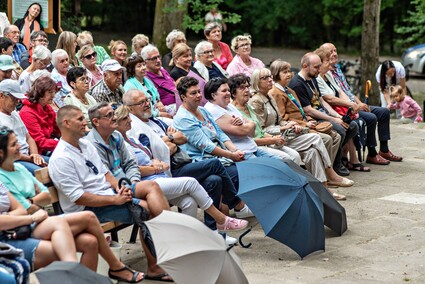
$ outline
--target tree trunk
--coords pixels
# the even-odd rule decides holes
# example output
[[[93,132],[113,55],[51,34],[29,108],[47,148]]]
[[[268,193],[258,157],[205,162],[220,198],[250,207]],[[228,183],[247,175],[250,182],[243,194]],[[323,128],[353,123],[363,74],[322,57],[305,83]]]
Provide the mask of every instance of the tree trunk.
[[[379,34],[380,10],[381,0],[364,0],[364,9],[362,30],[361,51],[361,85],[362,83],[361,93],[362,101],[364,98],[366,80],[371,80],[373,88],[373,95],[369,94],[369,104],[374,105],[379,105],[379,87],[374,76],[379,65]]]
[[[153,36],[152,42],[154,42],[162,55],[169,52],[165,42],[166,37],[170,31],[174,29],[178,29],[185,32],[182,27],[183,17],[186,12],[187,14],[187,1],[165,0],[157,0],[155,10],[155,17],[154,21]],[[179,4],[176,7],[176,2]]]

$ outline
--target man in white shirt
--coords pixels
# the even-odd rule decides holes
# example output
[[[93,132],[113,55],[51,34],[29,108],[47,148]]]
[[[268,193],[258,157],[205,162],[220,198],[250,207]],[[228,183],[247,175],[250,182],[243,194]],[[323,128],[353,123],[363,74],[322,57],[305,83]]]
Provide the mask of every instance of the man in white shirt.
[[[86,210],[94,211],[100,222],[115,221],[123,223],[133,223],[134,221],[128,208],[128,203],[132,203],[133,197],[131,189],[124,187],[118,188],[118,182],[102,162],[95,147],[88,141],[83,139],[87,123],[81,110],[77,107],[71,105],[67,105],[58,110],[57,117],[57,122],[62,134],[61,139],[51,157],[49,167],[49,173],[55,185],[58,189],[58,193],[61,206],[65,213]],[[145,278],[159,277],[163,280],[171,280],[170,276],[163,271],[156,263],[156,259],[142,241],[143,247],[147,258],[148,268]],[[162,191],[155,182],[148,181],[144,181],[144,185],[155,191]],[[148,208],[146,201],[146,208]]]

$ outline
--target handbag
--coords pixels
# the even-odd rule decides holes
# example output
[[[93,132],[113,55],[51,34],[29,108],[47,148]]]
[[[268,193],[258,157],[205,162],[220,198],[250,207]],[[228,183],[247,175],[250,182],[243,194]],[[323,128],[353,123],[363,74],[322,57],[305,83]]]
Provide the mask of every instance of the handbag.
[[[354,114],[353,112],[352,114],[352,108],[350,107],[336,106],[332,106],[335,111],[339,114],[342,115],[342,119],[344,122],[349,124],[351,121],[356,119],[359,117],[358,113]]]
[[[208,153],[203,152],[203,158],[206,159],[210,159],[215,158],[219,159],[223,166],[229,166],[234,164],[233,160],[230,159],[225,157],[218,157]],[[225,150],[228,150],[224,143],[219,140],[218,138],[214,137],[211,141],[218,147],[219,147]]]
[[[192,158],[185,152],[180,149],[180,147],[177,147],[177,151],[171,156],[171,169],[174,170],[179,168],[186,164],[190,163],[192,162]]]
[[[10,240],[24,240],[30,237],[32,232],[32,226],[30,225],[24,225],[11,229],[2,231],[2,235],[6,238]]]
[[[319,122],[315,127],[315,130],[318,132],[328,134],[332,131],[333,128],[331,123],[327,121],[321,121],[323,122]]]

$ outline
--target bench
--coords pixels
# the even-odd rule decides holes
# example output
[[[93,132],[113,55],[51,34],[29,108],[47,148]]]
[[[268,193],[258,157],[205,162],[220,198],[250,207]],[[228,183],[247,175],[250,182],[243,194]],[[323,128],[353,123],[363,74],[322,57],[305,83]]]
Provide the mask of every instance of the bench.
[[[57,189],[55,188],[51,179],[49,175],[48,168],[46,167],[35,171],[35,177],[48,188],[51,197],[51,201],[55,215],[64,214],[60,206]],[[105,223],[100,223],[104,233],[110,233],[112,240],[118,242],[118,231],[119,231],[133,224],[124,224],[117,222],[107,222]],[[134,225],[132,231],[129,243],[135,243],[138,231],[137,225]]]

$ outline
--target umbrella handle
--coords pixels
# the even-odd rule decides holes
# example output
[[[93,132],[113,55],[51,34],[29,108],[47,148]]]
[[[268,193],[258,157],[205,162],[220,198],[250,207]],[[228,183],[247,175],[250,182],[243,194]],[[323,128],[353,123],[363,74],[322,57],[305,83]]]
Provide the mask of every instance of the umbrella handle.
[[[251,231],[253,227],[251,226],[249,229],[240,235],[239,240],[240,245],[244,248],[248,248],[251,247],[252,243],[244,244],[243,245],[242,238],[246,235]]]

